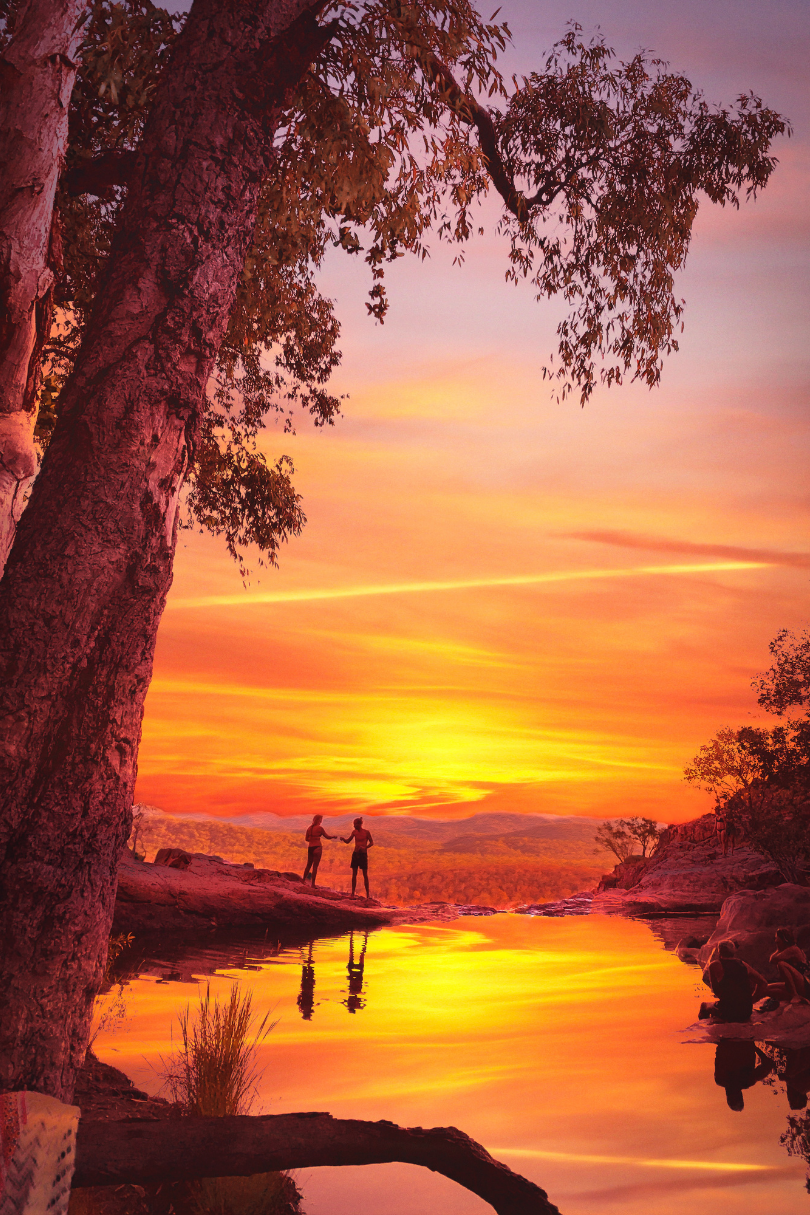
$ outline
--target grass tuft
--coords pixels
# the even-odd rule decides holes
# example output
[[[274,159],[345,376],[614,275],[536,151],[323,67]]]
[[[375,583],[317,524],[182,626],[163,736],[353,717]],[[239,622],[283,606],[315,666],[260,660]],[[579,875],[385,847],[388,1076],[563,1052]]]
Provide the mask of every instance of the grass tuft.
[[[257,1074],[255,1062],[256,1048],[275,1026],[266,1013],[251,1037],[254,1020],[251,992],[241,992],[238,982],[232,987],[229,1000],[222,1005],[215,997],[212,1001],[208,986],[193,1020],[190,1005],[180,1016],[181,1046],[163,1073],[174,1100],[185,1107],[189,1114],[217,1117],[248,1113],[255,1099]]]

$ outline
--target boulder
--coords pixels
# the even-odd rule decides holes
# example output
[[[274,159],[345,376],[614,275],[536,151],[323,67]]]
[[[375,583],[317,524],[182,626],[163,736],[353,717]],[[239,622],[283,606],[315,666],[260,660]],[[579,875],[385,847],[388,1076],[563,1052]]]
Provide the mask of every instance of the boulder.
[[[734,944],[737,955],[771,979],[777,978],[775,969],[770,967],[768,960],[775,948],[775,932],[777,928],[788,927],[794,930],[799,945],[806,951],[810,950],[810,888],[791,884],[783,884],[766,890],[741,891],[727,898],[723,905],[715,931],[697,954],[699,963],[705,967],[718,943],[727,940]]]
[[[602,879],[592,904],[592,912],[646,915],[701,914],[717,913],[729,896],[741,890],[762,889],[778,885],[782,879],[776,867],[756,852],[744,846],[724,857],[714,834],[714,815],[706,815],[689,823],[668,828],[663,832],[655,854],[648,858],[633,858],[616,867],[614,873]]]

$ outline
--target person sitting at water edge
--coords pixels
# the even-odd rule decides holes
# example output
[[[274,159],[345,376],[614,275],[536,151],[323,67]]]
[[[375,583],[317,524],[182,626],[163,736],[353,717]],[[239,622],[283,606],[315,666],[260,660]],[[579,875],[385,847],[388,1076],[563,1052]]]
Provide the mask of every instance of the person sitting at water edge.
[[[734,948],[731,942],[723,941],[719,945],[713,959],[703,974],[703,982],[710,987],[717,998],[717,1002],[700,1004],[699,1019],[711,1017],[717,1020],[732,1022],[742,1022],[750,1019],[754,1001],[767,993],[768,987],[767,981],[753,967],[734,957]]]
[[[353,839],[355,846],[351,859],[352,879],[351,897],[355,897],[358,868],[363,870],[366,898],[370,899],[368,872],[368,860],[367,851],[369,847],[373,845],[373,840],[370,832],[363,827],[363,820],[360,816],[354,820],[354,829],[348,838],[341,837],[342,842],[349,844]]]
[[[768,985],[769,1002],[763,1011],[771,1011],[782,1002],[788,1002],[792,1004],[808,1004],[810,992],[810,968],[805,952],[797,945],[793,931],[788,928],[780,928],[775,933],[776,949],[769,960],[779,973],[780,981]]]
[[[315,886],[317,873],[323,849],[321,838],[332,840],[338,836],[330,836],[321,825],[324,815],[316,814],[306,832],[305,838],[308,845],[308,856],[306,869],[302,880],[306,882],[311,870],[313,889]]]

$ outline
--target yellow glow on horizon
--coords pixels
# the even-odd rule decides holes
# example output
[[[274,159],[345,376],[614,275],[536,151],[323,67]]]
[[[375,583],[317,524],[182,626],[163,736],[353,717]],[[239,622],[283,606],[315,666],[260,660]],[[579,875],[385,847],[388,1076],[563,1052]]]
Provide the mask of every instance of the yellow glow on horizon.
[[[519,1149],[503,1147],[495,1147],[490,1150],[490,1155],[554,1161],[565,1161],[665,1169],[728,1172],[759,1172],[774,1171],[774,1166],[736,1162],[715,1162],[695,1160],[659,1159],[650,1159],[628,1156],[616,1156],[548,1151],[537,1149]]]
[[[489,578],[447,580],[288,591],[265,592],[258,594],[204,596],[191,598],[168,599],[167,606],[176,610],[228,606],[249,606],[263,604],[304,602],[376,596],[539,585],[591,580],[738,571],[769,568],[772,563],[757,561],[724,561],[724,562],[642,566],[619,569],[608,568]]]

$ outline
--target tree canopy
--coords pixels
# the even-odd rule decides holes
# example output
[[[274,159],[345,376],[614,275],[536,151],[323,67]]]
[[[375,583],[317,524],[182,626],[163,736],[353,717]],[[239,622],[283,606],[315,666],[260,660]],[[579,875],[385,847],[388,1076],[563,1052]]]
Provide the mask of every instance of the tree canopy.
[[[386,316],[385,266],[407,252],[425,258],[429,233],[463,247],[480,230],[476,206],[493,187],[504,203],[498,227],[507,245],[506,278],[528,283],[539,299],[560,294],[569,308],[558,330],[558,352],[545,369],[563,397],[576,391],[584,404],[600,381],[610,385],[628,378],[656,385],[665,355],[677,350],[684,304],[675,294],[674,275],[684,264],[700,196],[733,207],[765,186],[776,162],[770,145],[788,124],[751,93],[728,107],[712,107],[687,79],[645,53],[621,63],[600,35],[589,40],[574,23],[537,71],[505,82],[497,62],[511,35],[506,22],[483,19],[468,0],[437,0],[417,5],[391,0],[332,0],[317,6],[325,44],[295,93],[275,140],[276,169],[264,183],[255,230],[206,404],[186,502],[191,520],[223,537],[231,554],[241,561],[252,544],[272,562],[280,542],[299,531],[305,520],[287,456],[269,463],[257,440],[269,417],[280,414],[289,430],[297,409],[319,426],[332,424],[341,407],[328,382],[339,361],[339,323],[316,279],[330,245],[364,258],[370,275],[368,313],[381,323]],[[59,408],[59,393],[76,356],[115,237],[135,151],[183,20],[145,0],[94,0],[89,6],[71,106],[69,147],[56,205],[64,265],[56,290],[57,322],[45,346],[37,439],[47,446]],[[9,39],[21,0],[0,0],[2,38]]]
[[[599,847],[611,851],[620,863],[639,855],[644,858],[652,854],[656,847],[660,836],[660,832],[654,820],[642,816],[605,822],[598,828],[594,838]],[[641,847],[640,855],[636,850],[637,845]]]
[[[776,863],[787,881],[804,880],[805,865],[810,861],[810,716],[804,714],[768,728],[764,726],[724,727],[698,753],[684,773],[686,781],[714,794],[716,809],[740,827],[749,843]],[[810,636],[782,630],[770,645],[775,665],[752,681],[761,706],[781,715],[794,706],[807,706],[810,683]]]

